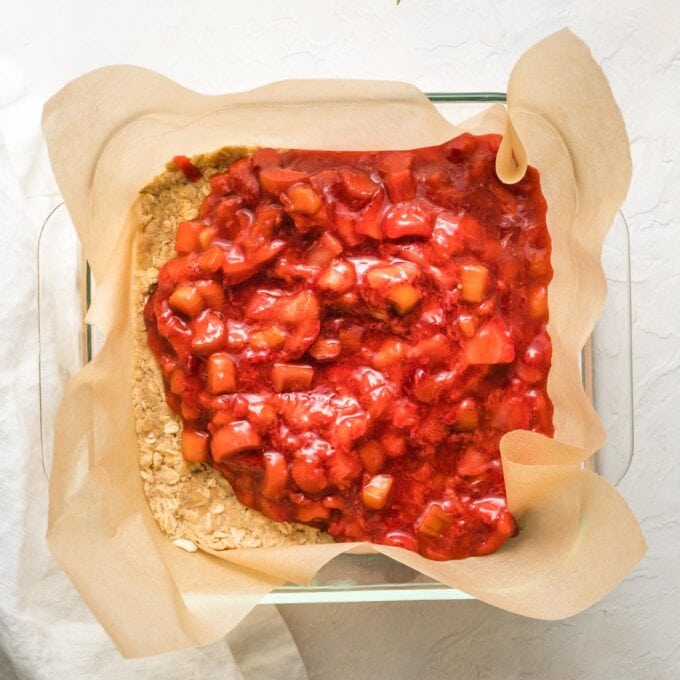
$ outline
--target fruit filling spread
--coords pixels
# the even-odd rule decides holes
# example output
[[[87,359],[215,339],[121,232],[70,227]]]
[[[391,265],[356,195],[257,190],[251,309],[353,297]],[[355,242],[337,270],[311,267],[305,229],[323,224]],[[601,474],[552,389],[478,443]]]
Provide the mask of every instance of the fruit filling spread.
[[[550,243],[538,173],[530,167],[520,183],[505,186],[494,174],[499,135],[462,135],[441,146],[399,152],[331,152],[260,149],[209,178],[210,189],[195,219],[178,224],[174,257],[163,266],[144,311],[149,343],[162,369],[169,406],[183,419],[183,455],[187,461],[210,464],[227,478],[241,502],[275,520],[300,522],[323,529],[338,541],[368,541],[407,548],[432,559],[445,560],[492,553],[517,531],[507,507],[499,450],[499,439],[509,430],[524,429],[552,436],[552,405],[545,390],[552,349],[547,332],[547,286],[551,278]],[[192,182],[201,175],[188,159],[179,156],[174,163]]]

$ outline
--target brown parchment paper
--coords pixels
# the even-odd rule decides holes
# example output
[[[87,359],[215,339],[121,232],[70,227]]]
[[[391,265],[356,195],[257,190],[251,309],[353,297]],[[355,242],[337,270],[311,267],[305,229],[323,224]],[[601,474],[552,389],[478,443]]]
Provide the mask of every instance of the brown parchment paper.
[[[605,432],[581,386],[578,357],[604,301],[605,280],[599,263],[603,238],[628,188],[631,171],[626,131],[605,77],[582,42],[567,30],[552,35],[528,51],[513,68],[508,87],[508,108],[497,106],[458,127],[450,126],[417,88],[403,83],[356,81],[285,81],[244,93],[213,97],[196,94],[152,72],[124,65],[93,71],[65,86],[45,107],[43,125],[53,168],[99,287],[88,319],[108,336],[101,353],[68,383],[57,418],[47,540],[52,552],[124,655],[143,656],[186,646],[208,644],[235,626],[269,590],[286,581],[305,583],[331,558],[350,549],[376,550],[495,606],[528,616],[554,620],[572,615],[598,601],[632,569],[646,549],[639,525],[618,492],[599,476],[578,466],[604,443]],[[139,212],[137,193],[176,154],[192,155],[234,145],[356,150],[404,149],[441,143],[464,130],[506,132],[497,163],[500,177],[511,183],[522,177],[527,161],[539,169],[547,204],[555,274],[549,293],[553,364],[547,388],[555,406],[555,439],[521,431],[506,434],[501,446],[509,503],[522,531],[495,555],[441,563],[398,548],[360,544],[330,544],[187,553],[174,547],[155,524],[142,490],[131,396],[132,356],[132,248]]]

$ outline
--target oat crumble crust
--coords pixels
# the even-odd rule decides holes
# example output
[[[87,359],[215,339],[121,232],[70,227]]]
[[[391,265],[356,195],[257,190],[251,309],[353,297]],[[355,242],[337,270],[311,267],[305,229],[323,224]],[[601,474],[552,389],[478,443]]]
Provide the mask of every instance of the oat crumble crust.
[[[245,148],[225,148],[215,153],[196,156],[191,162],[204,173],[198,181],[190,182],[172,165],[141,190],[141,220],[135,242],[134,336],[135,348],[132,393],[140,458],[140,472],[148,502],[159,527],[181,548],[192,552],[196,546],[217,550],[306,544],[333,541],[328,535],[309,526],[288,522],[276,522],[241,504],[234,494],[228,481],[209,465],[186,463],[181,454],[182,423],[166,403],[161,372],[149,347],[143,317],[143,308],[151,288],[157,282],[159,268],[175,255],[174,244],[178,222],[195,219],[202,201],[210,192],[209,178],[252,150]]]

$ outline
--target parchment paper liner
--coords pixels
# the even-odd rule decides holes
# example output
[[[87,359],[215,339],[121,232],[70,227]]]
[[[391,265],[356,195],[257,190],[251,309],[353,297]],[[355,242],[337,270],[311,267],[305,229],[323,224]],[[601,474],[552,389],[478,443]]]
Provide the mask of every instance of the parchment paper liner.
[[[584,44],[568,31],[559,31],[529,50],[513,68],[508,87],[508,114],[500,105],[454,129],[415,87],[401,83],[358,81],[287,81],[243,93],[217,97],[198,95],[150,71],[128,66],[107,67],[84,75],[63,88],[45,107],[43,125],[55,174],[99,286],[89,319],[109,337],[99,355],[68,383],[57,418],[47,540],[51,550],[124,656],[141,656],[216,640],[234,627],[267,592],[285,581],[304,584],[331,558],[356,546],[378,551],[495,606],[531,617],[554,619],[570,616],[598,601],[632,569],[646,549],[638,524],[623,499],[605,480],[577,466],[604,443],[604,430],[581,386],[578,357],[605,299],[605,281],[599,262],[603,239],[627,190],[631,173],[626,130],[605,78]],[[133,347],[131,320],[131,252],[138,214],[137,193],[176,153],[190,155],[232,145],[349,150],[414,148],[441,143],[465,129],[480,132],[509,130],[499,153],[498,174],[510,183],[523,176],[526,160],[539,169],[547,203],[555,273],[549,292],[553,363],[548,388],[555,407],[556,439],[517,430],[504,436],[501,447],[509,504],[523,531],[495,555],[445,563],[431,561],[402,549],[362,544],[337,544],[188,554],[176,548],[158,529],[148,508],[138,471],[138,454],[130,393]]]

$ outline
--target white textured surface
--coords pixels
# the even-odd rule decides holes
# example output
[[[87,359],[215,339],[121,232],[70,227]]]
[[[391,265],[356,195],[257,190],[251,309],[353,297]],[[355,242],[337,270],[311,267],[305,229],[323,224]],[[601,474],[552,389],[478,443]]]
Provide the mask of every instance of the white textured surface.
[[[680,569],[677,563],[680,540],[680,478],[678,402],[680,373],[680,239],[678,219],[680,208],[680,127],[680,4],[675,0],[580,0],[576,1],[498,0],[443,2],[405,0],[397,7],[392,0],[324,2],[200,2],[109,2],[11,3],[7,3],[0,28],[0,49],[29,76],[31,95],[46,96],[71,77],[100,65],[125,61],[156,69],[199,91],[214,92],[246,89],[268,81],[292,77],[359,77],[409,80],[426,90],[503,90],[511,65],[527,47],[554,30],[568,25],[587,42],[609,78],[629,129],[635,170],[633,185],[623,209],[631,228],[632,248],[637,445],[632,467],[620,488],[644,526],[650,550],[636,571],[600,604],[569,621],[550,623],[525,620],[475,602],[305,606],[282,607],[313,678],[497,678],[510,679],[628,678],[639,679],[674,678],[680,676]]]

